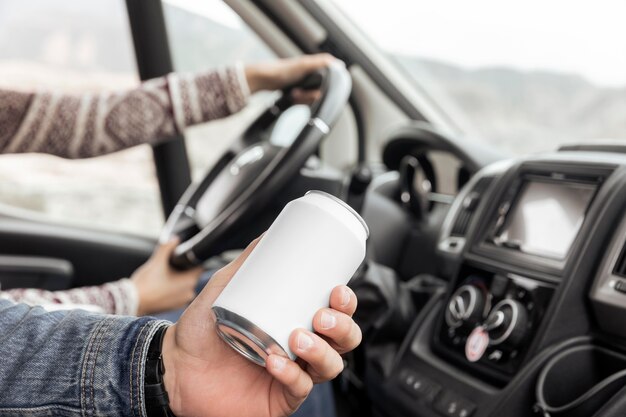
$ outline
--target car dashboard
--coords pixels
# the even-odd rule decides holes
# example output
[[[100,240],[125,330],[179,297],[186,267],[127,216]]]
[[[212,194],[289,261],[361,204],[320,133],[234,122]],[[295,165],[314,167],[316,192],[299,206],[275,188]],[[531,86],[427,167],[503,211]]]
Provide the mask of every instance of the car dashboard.
[[[440,274],[447,280],[446,290],[438,293],[417,313],[402,343],[385,365],[374,348],[367,353],[366,370],[368,392],[375,415],[429,417],[536,416],[538,399],[557,408],[573,401],[613,374],[626,368],[623,350],[626,346],[626,218],[626,155],[604,152],[559,152],[494,163],[479,171],[459,192],[446,214],[435,246],[442,265]],[[554,414],[559,415],[599,415],[619,387],[605,389],[572,412],[581,414]]]

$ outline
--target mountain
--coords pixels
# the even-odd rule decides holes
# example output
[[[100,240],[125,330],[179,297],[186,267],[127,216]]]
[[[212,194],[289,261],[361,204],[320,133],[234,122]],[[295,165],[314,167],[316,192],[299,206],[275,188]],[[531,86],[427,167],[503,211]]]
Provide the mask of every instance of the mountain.
[[[420,84],[437,100],[448,104],[452,111],[461,114],[484,140],[494,145],[506,148],[515,153],[521,153],[554,150],[559,143],[576,141],[611,138],[626,139],[626,87],[620,88],[599,87],[578,75],[543,71],[524,71],[503,67],[469,69],[445,63],[412,56],[393,56],[395,60],[410,74],[420,80]]]

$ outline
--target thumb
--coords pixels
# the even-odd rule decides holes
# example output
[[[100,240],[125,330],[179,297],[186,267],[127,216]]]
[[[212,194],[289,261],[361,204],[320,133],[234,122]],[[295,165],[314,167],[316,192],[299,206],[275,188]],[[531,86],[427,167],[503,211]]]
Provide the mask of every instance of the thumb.
[[[177,324],[181,328],[193,328],[196,335],[199,331],[202,335],[211,335],[211,337],[217,337],[214,330],[215,324],[215,316],[213,315],[212,308],[213,303],[236,272],[256,246],[262,236],[253,241],[248,246],[239,256],[239,257],[215,273],[209,282],[201,292],[187,308],[182,315]],[[206,355],[206,347],[203,343],[199,342],[190,345],[194,355]],[[227,349],[225,344],[219,344],[222,348]],[[205,342],[211,339],[205,338]]]

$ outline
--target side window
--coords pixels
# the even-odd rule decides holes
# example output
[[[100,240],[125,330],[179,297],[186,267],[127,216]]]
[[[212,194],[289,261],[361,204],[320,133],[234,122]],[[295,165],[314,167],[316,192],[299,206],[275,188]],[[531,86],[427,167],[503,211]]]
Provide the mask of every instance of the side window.
[[[164,0],[163,5],[172,55],[176,71],[201,71],[218,66],[269,60],[276,57],[266,44],[255,34],[235,12],[221,0]],[[249,104],[243,111],[224,119],[188,128],[185,133],[187,147],[194,180],[198,180],[218,159],[237,135],[266,107],[268,102],[274,96],[270,93],[260,93],[252,97]]]
[[[82,93],[131,88],[139,83],[133,55],[132,42],[123,0],[91,0],[87,2],[68,0],[0,0],[0,87],[29,91],[41,89],[75,93]],[[0,155],[0,213],[50,220],[67,224],[156,237],[163,222],[159,195],[150,146],[144,145],[110,155],[83,160],[73,161],[45,155]]]

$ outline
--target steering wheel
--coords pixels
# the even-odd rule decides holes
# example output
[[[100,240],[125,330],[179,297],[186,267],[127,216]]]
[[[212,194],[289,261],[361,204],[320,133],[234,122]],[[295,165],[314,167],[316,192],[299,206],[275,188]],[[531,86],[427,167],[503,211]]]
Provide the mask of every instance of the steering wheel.
[[[274,198],[286,183],[297,174],[308,158],[316,152],[322,140],[335,124],[347,102],[351,89],[351,78],[343,63],[337,61],[322,71],[310,75],[299,83],[284,90],[282,95],[250,125],[207,173],[204,178],[187,189],[168,218],[160,237],[162,243],[176,234],[182,241],[175,250],[170,260],[171,265],[180,269],[186,269],[197,265],[228,248],[225,242],[241,222],[249,220]],[[294,87],[319,88],[321,93],[319,99],[311,105],[297,105],[292,102],[290,92]]]

